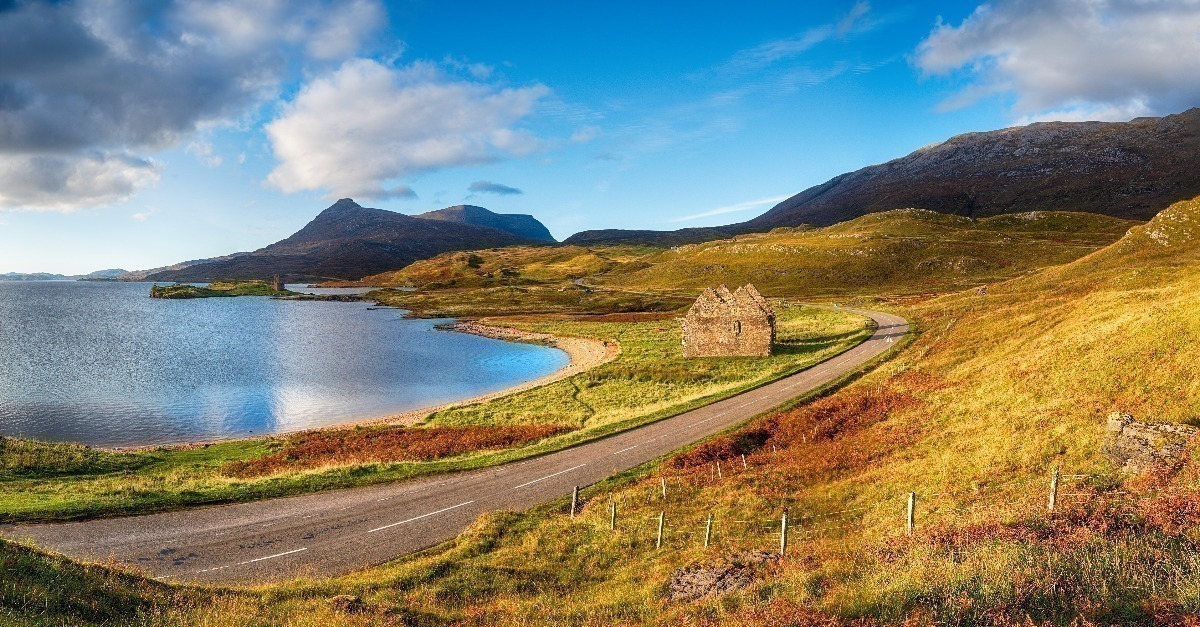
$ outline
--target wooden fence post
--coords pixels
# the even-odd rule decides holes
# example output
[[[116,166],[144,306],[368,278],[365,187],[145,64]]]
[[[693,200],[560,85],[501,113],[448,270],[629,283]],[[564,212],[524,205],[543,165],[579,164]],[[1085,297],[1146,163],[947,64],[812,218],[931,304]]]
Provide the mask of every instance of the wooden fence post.
[[[661,483],[661,490],[662,498],[666,500],[667,493],[667,489],[665,481],[665,477],[660,477]]]
[[[716,464],[717,475],[718,479],[723,479],[721,468],[719,461]]]
[[[780,521],[779,528],[779,556],[783,557],[787,556],[787,509],[785,506],[784,511],[784,518]]]
[[[1055,511],[1060,477],[1060,470],[1056,467],[1053,471],[1050,483],[1050,490],[1048,506],[1048,510],[1052,513]]]
[[[772,450],[773,454],[776,454],[777,452],[777,448],[775,444],[772,444]]]
[[[579,486],[575,486],[572,493],[570,517],[574,519],[578,503],[579,490]]]
[[[915,526],[915,516],[916,496],[915,492],[910,492],[908,495],[907,508],[907,534],[912,536]]]
[[[712,530],[713,520],[713,516],[711,512],[707,519],[704,538],[704,547],[707,548],[710,543]]]
[[[656,549],[661,549],[663,537],[665,518],[665,511],[660,511],[660,515],[658,519],[658,526],[656,544]]]
[[[617,506],[615,500],[611,502],[610,511],[610,530],[615,531],[616,527],[617,511]]]
[[[741,453],[741,458],[743,465],[744,470],[749,468],[748,467],[746,459],[744,452],[742,455]]]

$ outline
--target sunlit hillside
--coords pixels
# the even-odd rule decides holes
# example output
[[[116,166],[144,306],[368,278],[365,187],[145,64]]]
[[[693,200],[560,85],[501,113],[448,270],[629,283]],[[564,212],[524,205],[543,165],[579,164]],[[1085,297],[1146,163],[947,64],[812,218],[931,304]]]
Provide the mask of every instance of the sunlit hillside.
[[[822,229],[787,228],[677,248],[644,258],[647,268],[620,268],[594,279],[597,283],[608,287],[694,291],[708,285],[753,283],[765,293],[772,296],[927,293],[959,289],[1014,276],[1031,270],[1071,261],[1115,241],[1137,222],[1080,213],[1038,212],[975,220],[923,210],[907,209],[874,214]]]
[[[511,247],[465,252],[445,253],[429,259],[416,262],[402,269],[364,278],[363,283],[376,286],[447,287],[486,287],[567,281],[607,273],[636,264],[635,268],[645,267],[638,261],[645,256],[658,250],[629,247],[610,247],[588,248],[577,246],[548,247],[544,246],[515,246]]]

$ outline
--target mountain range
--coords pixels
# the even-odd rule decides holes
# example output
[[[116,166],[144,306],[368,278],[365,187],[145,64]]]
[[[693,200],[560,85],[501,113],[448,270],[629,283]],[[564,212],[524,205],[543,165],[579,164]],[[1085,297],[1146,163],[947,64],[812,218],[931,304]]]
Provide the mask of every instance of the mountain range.
[[[871,213],[904,208],[920,208],[972,218],[1046,210],[1096,213],[1124,219],[1147,220],[1171,203],[1200,195],[1200,107],[1179,114],[1139,118],[1126,122],[1044,122],[986,132],[962,134],[891,161],[844,174],[785,199],[764,214],[746,222],[726,226],[665,231],[623,230],[616,229],[585,231],[565,239],[569,245],[628,244],[667,246],[701,242],[746,233],[768,231],[775,227],[827,226]]]
[[[1084,212],[1144,221],[1175,201],[1200,195],[1200,107],[1174,115],[1139,118],[1126,122],[1048,122],[955,136],[897,159],[841,175],[792,196],[756,218],[736,224],[665,231],[612,229],[580,231],[563,242],[582,246],[623,244],[668,247],[704,242],[783,227],[828,226],[869,214],[904,208],[920,208],[974,219],[1044,210]],[[280,277],[287,281],[356,280],[448,252],[526,244],[547,245],[556,242],[544,225],[529,214],[499,214],[473,205],[459,205],[413,216],[360,206],[348,197],[333,204],[297,233],[263,249],[121,274],[117,280],[194,281]],[[0,275],[0,280],[63,278],[112,279],[108,276],[13,275]]]
[[[0,274],[0,281],[46,281],[69,280],[102,281],[115,280],[128,274],[127,270],[119,269],[107,269],[93,272],[83,275],[66,275],[54,273],[6,273]]]
[[[256,251],[196,262],[185,262],[182,266],[136,274],[141,276],[125,280],[201,282],[215,280],[262,279],[278,275],[286,282],[335,280],[356,280],[365,276],[403,267],[415,261],[432,257],[443,252],[499,247],[521,244],[552,244],[556,242],[544,225],[531,216],[519,214],[497,214],[481,207],[461,205],[414,216],[378,209],[363,207],[348,197],[331,205],[299,231],[287,238]]]

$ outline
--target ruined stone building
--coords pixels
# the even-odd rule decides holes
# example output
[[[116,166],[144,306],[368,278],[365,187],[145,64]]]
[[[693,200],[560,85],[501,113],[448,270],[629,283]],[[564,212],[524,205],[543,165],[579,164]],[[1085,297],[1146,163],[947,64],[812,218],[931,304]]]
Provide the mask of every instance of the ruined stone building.
[[[775,314],[766,300],[751,283],[732,293],[723,284],[715,289],[706,288],[689,310],[683,321],[683,349],[685,357],[740,356],[770,356],[775,337]]]

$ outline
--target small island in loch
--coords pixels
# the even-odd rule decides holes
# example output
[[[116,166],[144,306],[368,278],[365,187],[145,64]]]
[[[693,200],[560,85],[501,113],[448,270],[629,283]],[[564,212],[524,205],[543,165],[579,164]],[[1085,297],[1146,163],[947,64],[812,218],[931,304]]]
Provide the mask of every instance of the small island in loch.
[[[272,283],[257,280],[241,281],[219,281],[210,283],[204,286],[181,283],[165,286],[153,285],[150,292],[150,298],[167,299],[187,299],[216,297],[259,296],[286,297],[299,296],[302,294],[285,289],[277,279]]]

